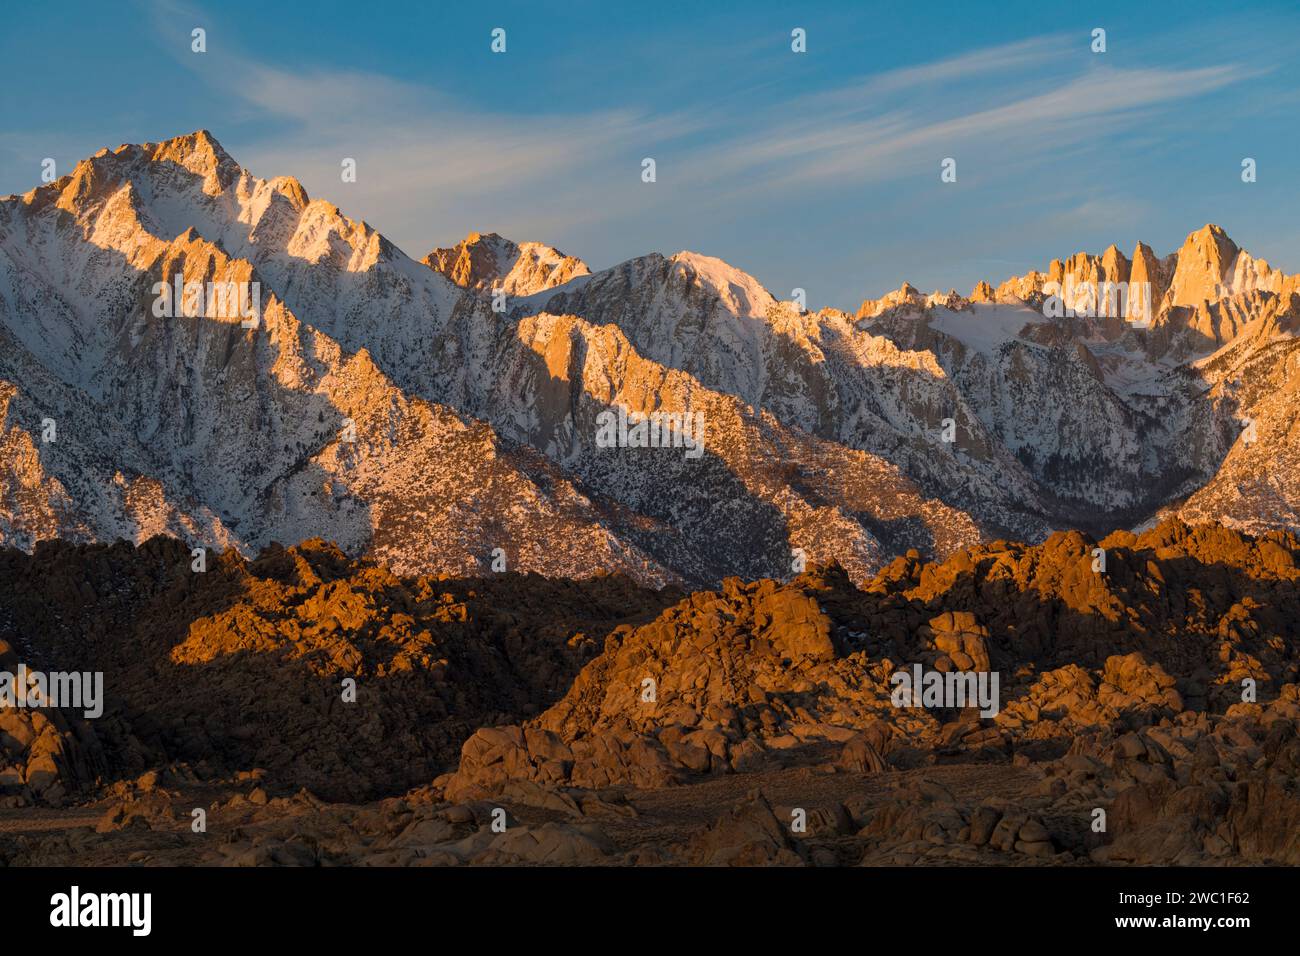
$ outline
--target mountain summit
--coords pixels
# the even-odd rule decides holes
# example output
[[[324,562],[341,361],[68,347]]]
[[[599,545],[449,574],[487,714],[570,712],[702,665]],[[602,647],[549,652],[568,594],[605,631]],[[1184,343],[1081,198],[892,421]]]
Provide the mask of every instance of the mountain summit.
[[[499,288],[510,296],[526,296],[564,283],[576,277],[590,274],[588,267],[581,260],[566,255],[551,247],[535,242],[515,243],[495,233],[483,234],[472,232],[454,247],[434,249],[421,261],[459,286],[477,291]]]

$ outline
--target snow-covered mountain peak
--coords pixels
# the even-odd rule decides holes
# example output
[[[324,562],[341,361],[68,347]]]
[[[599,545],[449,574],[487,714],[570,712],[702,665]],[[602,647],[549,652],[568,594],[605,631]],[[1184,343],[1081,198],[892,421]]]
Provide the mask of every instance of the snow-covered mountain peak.
[[[699,283],[715,294],[723,307],[737,316],[762,319],[776,302],[775,297],[752,276],[718,258],[683,250],[669,259],[680,274]]]
[[[434,249],[421,261],[459,286],[475,291],[499,289],[511,296],[528,296],[566,283],[577,277],[589,275],[590,271],[584,262],[540,242],[515,242],[496,233],[471,232],[456,246]]]
[[[985,296],[978,285],[970,300],[953,290],[942,292],[937,290],[927,295],[922,293],[906,280],[899,288],[877,299],[864,300],[856,314],[858,320],[872,320],[886,313],[892,313],[922,318],[933,308],[960,310],[969,308],[971,301],[990,301],[991,291]]]

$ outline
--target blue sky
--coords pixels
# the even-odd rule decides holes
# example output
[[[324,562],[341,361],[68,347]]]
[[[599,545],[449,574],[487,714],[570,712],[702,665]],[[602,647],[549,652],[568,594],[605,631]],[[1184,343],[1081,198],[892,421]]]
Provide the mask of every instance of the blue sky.
[[[37,186],[43,157],[55,157],[61,173],[102,146],[161,139],[206,127],[255,175],[295,175],[311,193],[374,225],[415,258],[477,230],[548,242],[601,268],[649,251],[706,253],[751,272],[781,298],[802,286],[811,305],[850,308],[907,280],[926,290],[995,282],[1077,251],[1148,242],[1163,256],[1205,222],[1216,222],[1253,253],[1290,272],[1300,271],[1300,61],[1300,12],[1293,4],[1149,3],[1030,4],[770,3],[400,3],[144,2],[110,5],[72,0],[55,5],[9,3],[0,33],[0,195]],[[344,156],[358,160],[357,183],[342,183],[339,172]],[[808,53],[791,53],[790,30],[806,29]],[[190,31],[206,28],[208,52],[190,52]],[[489,51],[492,28],[507,30],[507,53]],[[940,183],[940,162],[957,159],[957,183]],[[1241,183],[1242,158],[1257,160],[1258,182]],[[657,162],[657,183],[641,182],[642,158]],[[1091,30],[1106,29],[1107,52],[1091,52]]]

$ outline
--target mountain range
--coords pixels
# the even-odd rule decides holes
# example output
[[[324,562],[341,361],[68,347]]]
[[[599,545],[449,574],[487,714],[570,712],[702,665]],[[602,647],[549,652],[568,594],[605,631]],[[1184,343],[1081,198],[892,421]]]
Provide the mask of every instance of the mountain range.
[[[1167,517],[1219,522],[1250,534],[1297,526],[1300,276],[1281,274],[1208,224],[1163,259],[1140,243],[1130,259],[1113,246],[961,295],[901,288],[850,313],[779,300],[750,275],[705,254],[648,255],[599,271],[544,244],[475,233],[418,261],[288,177],[261,179],[238,164],[206,130],[172,140],[101,150],[58,181],[0,200],[0,545],[32,551],[44,539],[140,542],[159,534],[251,555],[271,544],[323,537],[405,574],[475,574],[504,569],[573,577],[622,572],[645,584],[709,585],[729,576],[788,578],[806,564],[837,562],[859,583],[902,554],[933,561],[999,538],[1041,542],[1054,530],[1144,529]],[[703,415],[705,452],[696,459],[673,447],[605,447],[597,440],[603,413]],[[237,314],[158,314],[159,291],[181,282],[258,289],[260,307],[254,323]],[[1140,316],[1052,308],[1055,291],[1108,283],[1150,289],[1150,308]]]

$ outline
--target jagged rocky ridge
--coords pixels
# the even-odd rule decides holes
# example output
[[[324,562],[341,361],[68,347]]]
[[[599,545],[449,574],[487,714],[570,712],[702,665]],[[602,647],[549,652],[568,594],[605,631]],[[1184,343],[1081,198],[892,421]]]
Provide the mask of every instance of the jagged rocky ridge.
[[[799,549],[809,562],[838,560],[859,583],[909,548],[935,558],[999,536],[1040,541],[1055,527],[1104,531],[1174,513],[1258,531],[1295,525],[1295,284],[1209,226],[1163,261],[1141,246],[1131,262],[1112,249],[963,296],[921,296],[908,286],[854,314],[798,311],[725,262],[691,253],[646,256],[598,273],[548,247],[477,234],[418,263],[290,178],[257,179],[203,131],[161,143],[104,150],[59,181],[0,203],[0,541],[28,549],[39,539],[142,541],[159,532],[251,554],[271,542],[326,536],[352,555],[369,554],[399,572],[487,572],[499,548],[510,568],[576,576],[622,570],[647,583],[713,584],[729,575],[788,577]],[[1154,282],[1152,328],[1137,330],[1120,318],[1047,319],[1040,308],[1045,284],[1066,277]],[[677,450],[596,447],[597,415],[620,404],[638,412],[703,413],[707,453],[691,462]],[[256,330],[224,317],[155,318],[152,287],[181,280],[260,282],[264,312]],[[956,442],[942,442],[944,419],[954,420]],[[506,292],[506,312],[494,311],[494,288]]]
[[[586,264],[551,247],[535,242],[515,243],[495,233],[472,233],[454,247],[434,249],[421,261],[459,286],[481,292],[502,292],[509,296],[526,296],[564,283],[576,277],[591,274]]]
[[[933,564],[905,554],[858,588],[839,566],[812,569],[790,582],[728,580],[717,592],[648,591],[619,576],[567,582],[510,574],[475,580],[400,577],[321,542],[268,550],[252,561],[228,550],[207,573],[192,573],[185,544],[160,537],[140,547],[43,543],[35,553],[0,552],[0,655],[49,669],[104,669],[108,691],[105,715],[0,711],[0,799],[13,808],[54,803],[98,815],[96,828],[69,825],[13,841],[0,808],[0,858],[12,863],[134,859],[159,863],[456,865],[460,863],[739,864],[973,863],[1016,864],[1300,862],[1299,540],[1289,532],[1252,538],[1218,525],[1190,527],[1172,519],[1138,536],[1120,531],[1097,543],[1074,531],[1034,546],[994,541]],[[889,675],[915,663],[943,671],[999,672],[999,713],[894,706]],[[210,807],[208,835],[189,831],[189,807]],[[357,680],[357,702],[342,702],[340,684]],[[1096,545],[1107,549],[1106,571],[1092,569]]]

